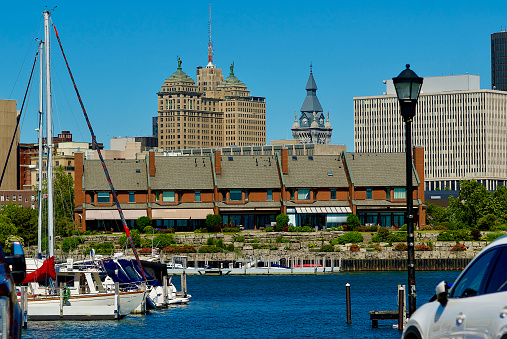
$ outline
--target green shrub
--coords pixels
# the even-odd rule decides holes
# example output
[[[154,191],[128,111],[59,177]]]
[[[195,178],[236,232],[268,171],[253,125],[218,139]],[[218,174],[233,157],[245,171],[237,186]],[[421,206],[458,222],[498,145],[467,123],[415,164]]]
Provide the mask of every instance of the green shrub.
[[[252,239],[250,242],[253,243],[258,243],[261,241],[257,238]]]
[[[106,243],[90,244],[91,245],[87,248],[87,252],[89,252],[93,249],[94,249],[96,254],[109,255],[114,251],[114,244],[110,242],[104,242]]]
[[[64,239],[62,245],[62,251],[67,253],[76,249],[77,249],[78,246],[84,242],[82,238],[78,237],[68,237]]]
[[[334,245],[341,244],[341,245],[349,243],[356,243],[363,242],[363,236],[358,232],[348,232],[343,235],[339,237],[334,239],[331,241],[331,245]]]
[[[218,253],[222,252],[222,249],[217,247],[218,246],[212,245],[202,245],[197,252],[198,253]]]
[[[400,229],[400,231],[405,231],[406,233],[407,229],[407,224],[404,224]]]
[[[301,230],[301,232],[315,232],[315,229],[309,226],[303,226]]]
[[[348,214],[346,221],[348,231],[353,231],[356,227],[360,226],[360,221],[358,216],[354,214]]]
[[[141,240],[140,247],[143,248],[150,248],[153,246],[151,245],[156,245],[156,243],[153,243],[151,239],[147,239],[143,238]]]
[[[154,246],[160,248],[164,248],[176,243],[173,236],[168,234],[159,234],[154,238],[153,242]]]
[[[493,230],[496,231],[507,231],[507,224],[501,224],[494,226]]]
[[[482,231],[488,231],[493,228],[498,223],[497,218],[494,214],[487,214],[479,219],[477,223],[477,228]]]
[[[308,248],[314,248],[316,245],[312,243],[309,243],[308,246]]]
[[[276,231],[279,232],[283,231],[284,228],[288,226],[289,219],[288,215],[284,214],[278,214],[276,218]]]
[[[207,228],[209,232],[211,232],[215,231],[216,227],[222,224],[222,218],[220,215],[216,214],[207,214],[206,216],[205,223]]]
[[[245,237],[243,236],[238,236],[234,238],[234,241],[237,242],[245,242]]]
[[[389,236],[387,238],[387,242],[406,242],[407,240],[407,232],[397,231],[399,232],[390,232]]]
[[[208,237],[207,240],[207,245],[210,246],[214,245],[214,239],[212,237]]]
[[[372,240],[370,241],[377,243],[382,242],[382,239],[376,234],[372,236]]]
[[[384,227],[380,227],[377,231],[377,235],[381,240],[382,241],[387,241],[388,237],[389,237],[390,233],[388,229]]]
[[[224,247],[225,250],[230,252],[234,252],[234,248],[235,249],[233,244],[229,244]]]
[[[342,226],[338,226],[336,227],[331,227],[326,230],[330,231],[343,231],[343,227]]]
[[[145,228],[147,226],[151,226],[152,224],[152,219],[146,216],[143,216],[136,219],[135,223],[137,227],[138,230],[143,233],[146,233]]]
[[[486,233],[484,237],[484,239],[489,242],[490,242],[496,239],[505,235],[504,233],[496,233],[492,232],[490,233]]]
[[[278,250],[278,247],[274,246],[272,246],[268,248],[270,249],[268,250]]]
[[[236,233],[240,232],[240,229],[237,227],[224,227],[222,230],[223,233]]]
[[[224,248],[224,246],[223,239],[216,239],[214,244],[216,244],[214,245],[220,248]]]
[[[319,252],[334,252],[334,246],[332,245],[324,245],[320,248]]]
[[[470,231],[451,231],[447,230],[449,231],[441,231],[437,237],[437,241],[470,241],[472,240],[471,233]]]
[[[145,226],[143,232],[146,234],[153,234],[154,232],[154,228],[152,226],[148,225],[149,226]]]
[[[131,230],[130,233],[135,247],[140,247],[141,245],[141,238],[139,234],[138,230]],[[127,241],[127,237],[125,233],[121,236],[120,237],[119,242],[120,246],[124,246]],[[130,243],[129,244],[128,242],[127,247],[130,247]]]
[[[265,232],[273,232],[273,227],[269,227],[271,226],[265,228]]]

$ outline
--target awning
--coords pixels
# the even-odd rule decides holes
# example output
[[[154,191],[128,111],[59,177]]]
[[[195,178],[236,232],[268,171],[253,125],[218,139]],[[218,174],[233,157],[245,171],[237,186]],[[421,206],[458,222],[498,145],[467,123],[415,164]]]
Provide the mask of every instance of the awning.
[[[173,208],[175,209],[152,209],[152,219],[191,219],[189,218],[198,219],[206,219],[206,215],[214,213],[213,209],[179,209]]]
[[[295,207],[297,215],[298,214],[348,214],[352,213],[350,207]]]
[[[86,220],[119,220],[120,216],[118,210],[86,210],[85,214]],[[138,217],[147,216],[147,210],[123,210],[123,213],[126,220],[134,220],[140,218]]]

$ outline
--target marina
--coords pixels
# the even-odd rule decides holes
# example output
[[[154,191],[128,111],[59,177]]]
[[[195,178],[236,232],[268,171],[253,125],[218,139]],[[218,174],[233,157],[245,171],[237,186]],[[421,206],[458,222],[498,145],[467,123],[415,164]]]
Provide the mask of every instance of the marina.
[[[146,315],[129,315],[121,321],[57,322],[30,322],[23,334],[23,338],[74,338],[78,332],[82,338],[124,338],[127,332],[129,338],[167,338],[196,338],[224,336],[231,338],[258,337],[285,338],[289,337],[338,338],[349,338],[358,337],[387,339],[400,337],[399,331],[393,327],[397,320],[379,321],[378,328],[373,328],[369,312],[375,310],[395,310],[397,306],[397,284],[406,284],[407,272],[344,272],[339,274],[299,275],[270,275],[248,276],[240,275],[212,276],[188,275],[188,284],[191,288],[192,302],[186,305],[162,310],[154,310]],[[417,273],[418,292],[417,297],[418,306],[428,301],[434,294],[434,287],[442,280],[453,281],[460,272],[431,271]],[[347,325],[345,286],[348,282],[351,286],[351,323]],[[180,291],[179,279],[172,279]]]

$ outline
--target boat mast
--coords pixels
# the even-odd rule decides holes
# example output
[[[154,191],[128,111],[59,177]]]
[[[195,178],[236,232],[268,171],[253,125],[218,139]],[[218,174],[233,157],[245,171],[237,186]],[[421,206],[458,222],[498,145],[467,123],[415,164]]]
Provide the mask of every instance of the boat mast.
[[[38,130],[39,134],[38,139],[38,173],[39,177],[38,186],[38,237],[37,241],[38,256],[42,255],[41,254],[42,242],[42,168],[43,162],[42,151],[43,115],[43,70],[44,64],[43,59],[43,46],[44,42],[40,40],[39,45],[40,67],[39,90],[39,123]]]
[[[54,222],[53,199],[53,175],[52,152],[53,148],[52,131],[52,125],[51,102],[52,102],[51,91],[50,62],[50,44],[49,23],[50,11],[44,11],[44,33],[45,37],[44,40],[46,45],[45,52],[46,65],[45,69],[46,75],[46,121],[47,127],[46,125],[47,134],[46,132],[47,146],[47,183],[48,205],[48,241],[49,257],[54,257]]]

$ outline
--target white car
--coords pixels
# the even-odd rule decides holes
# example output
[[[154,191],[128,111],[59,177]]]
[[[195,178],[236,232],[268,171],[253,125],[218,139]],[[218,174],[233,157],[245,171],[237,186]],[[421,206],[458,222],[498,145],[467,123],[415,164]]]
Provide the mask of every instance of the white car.
[[[452,287],[449,290],[445,282],[439,283],[436,289],[437,300],[422,305],[407,322],[402,335],[402,339],[453,338],[484,338],[507,339],[507,235],[494,241],[479,253],[468,265],[458,277]]]

